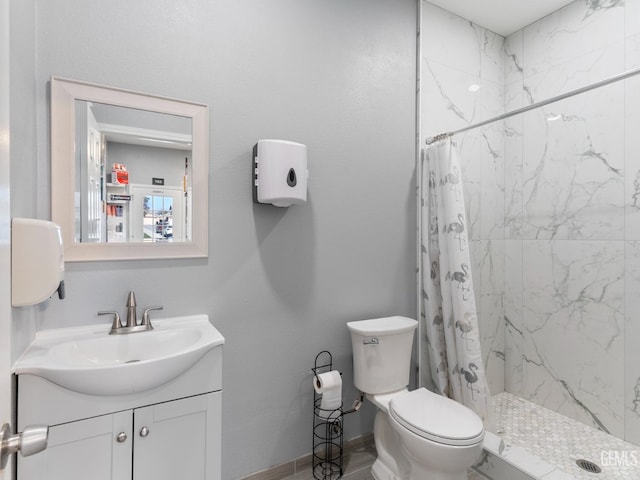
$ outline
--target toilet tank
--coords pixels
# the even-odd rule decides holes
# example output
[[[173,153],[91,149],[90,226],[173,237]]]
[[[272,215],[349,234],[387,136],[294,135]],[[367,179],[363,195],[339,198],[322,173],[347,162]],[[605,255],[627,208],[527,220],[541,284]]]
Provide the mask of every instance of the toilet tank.
[[[414,332],[418,324],[416,320],[400,316],[394,316],[367,320],[348,322],[347,326],[351,335],[353,354],[354,376],[354,383],[357,388],[364,393],[373,394],[392,392],[406,387],[409,382],[411,356]]]

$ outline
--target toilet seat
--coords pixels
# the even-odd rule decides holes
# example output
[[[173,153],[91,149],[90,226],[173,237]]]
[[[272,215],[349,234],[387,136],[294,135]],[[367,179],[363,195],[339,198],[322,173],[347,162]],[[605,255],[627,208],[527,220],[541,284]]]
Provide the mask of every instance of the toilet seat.
[[[481,442],[484,436],[484,427],[481,418],[467,407],[444,396],[431,392],[423,387],[416,390],[394,396],[391,400],[389,406],[389,413],[399,424],[423,438],[442,444],[454,446],[468,446]]]

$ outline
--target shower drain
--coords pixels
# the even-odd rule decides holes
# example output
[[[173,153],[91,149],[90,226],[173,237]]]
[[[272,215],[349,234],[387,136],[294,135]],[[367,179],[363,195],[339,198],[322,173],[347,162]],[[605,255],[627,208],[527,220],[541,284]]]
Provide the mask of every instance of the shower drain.
[[[588,472],[593,473],[601,473],[601,468],[596,464],[595,463],[588,460],[582,459],[580,459],[576,461],[576,463],[580,468]]]

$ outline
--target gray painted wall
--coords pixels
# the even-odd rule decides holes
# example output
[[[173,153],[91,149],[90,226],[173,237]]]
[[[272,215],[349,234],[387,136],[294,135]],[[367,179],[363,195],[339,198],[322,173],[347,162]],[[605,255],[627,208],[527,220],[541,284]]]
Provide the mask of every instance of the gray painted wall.
[[[356,393],[352,385],[350,340],[345,325],[346,321],[392,314],[415,315],[415,216],[414,185],[416,1],[410,0],[216,0],[162,1],[35,0],[11,3],[12,53],[22,64],[12,78],[12,111],[25,116],[12,123],[12,140],[24,140],[12,162],[13,213],[49,218],[48,78],[56,75],[201,102],[210,106],[210,173],[209,258],[205,260],[174,260],[67,264],[67,299],[30,309],[14,309],[14,356],[19,352],[35,329],[104,322],[96,317],[97,310],[123,308],[128,289],[135,290],[140,305],[164,304],[163,316],[206,313],[226,338],[224,371],[223,434],[223,479],[235,478],[311,452],[312,389],[309,371],[316,353],[325,348],[333,352],[335,366],[344,372],[345,402],[350,404]],[[308,204],[283,209],[251,203],[251,148],[259,138],[280,138],[308,144],[310,176]],[[373,409],[369,404],[346,421],[346,439],[372,431]]]
[[[151,186],[153,177],[164,178],[166,186],[177,186],[182,187],[185,170],[185,157],[191,158],[191,151],[119,143],[115,142],[107,142],[106,153],[106,167],[108,172],[114,163],[125,164],[129,174],[129,183],[146,184]]]

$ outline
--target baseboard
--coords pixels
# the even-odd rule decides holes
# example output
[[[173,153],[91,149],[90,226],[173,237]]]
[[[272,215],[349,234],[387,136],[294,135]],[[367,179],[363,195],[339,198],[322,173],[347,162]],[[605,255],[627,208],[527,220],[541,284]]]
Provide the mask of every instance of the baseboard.
[[[291,461],[280,464],[258,472],[253,473],[238,480],[280,480],[300,472],[311,469],[312,459],[312,454],[310,453]],[[363,449],[373,447],[374,443],[373,433],[369,433],[348,441],[344,443],[344,449],[343,454],[346,459],[350,454]]]

